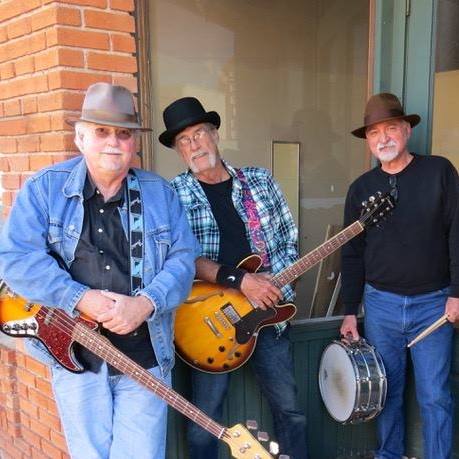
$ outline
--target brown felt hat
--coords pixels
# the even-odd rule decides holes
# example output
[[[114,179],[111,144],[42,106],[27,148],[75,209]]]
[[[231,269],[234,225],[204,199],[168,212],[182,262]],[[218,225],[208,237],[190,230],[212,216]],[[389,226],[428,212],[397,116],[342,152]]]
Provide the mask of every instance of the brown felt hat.
[[[127,88],[103,82],[99,82],[88,87],[83,104],[80,117],[70,116],[65,119],[67,123],[73,126],[76,122],[81,121],[108,126],[121,127],[139,130],[146,131],[151,129],[141,127],[135,109],[134,100],[132,94]]]
[[[363,126],[350,132],[355,136],[359,138],[366,138],[366,131],[368,127],[377,123],[398,119],[402,119],[410,123],[411,127],[416,126],[421,120],[420,116],[416,114],[405,115],[403,108],[398,98],[394,95],[390,93],[382,93],[371,96],[366,105],[364,116]]]

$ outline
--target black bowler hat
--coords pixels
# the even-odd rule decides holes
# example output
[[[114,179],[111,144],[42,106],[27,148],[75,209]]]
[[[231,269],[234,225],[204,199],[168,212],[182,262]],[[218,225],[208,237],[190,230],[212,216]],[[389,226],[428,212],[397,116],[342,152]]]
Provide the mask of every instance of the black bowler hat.
[[[206,112],[199,100],[193,97],[184,97],[173,102],[163,110],[163,117],[166,130],[158,136],[159,140],[164,146],[172,147],[176,135],[188,127],[201,123],[211,123],[218,129],[220,125],[220,116],[214,111]]]

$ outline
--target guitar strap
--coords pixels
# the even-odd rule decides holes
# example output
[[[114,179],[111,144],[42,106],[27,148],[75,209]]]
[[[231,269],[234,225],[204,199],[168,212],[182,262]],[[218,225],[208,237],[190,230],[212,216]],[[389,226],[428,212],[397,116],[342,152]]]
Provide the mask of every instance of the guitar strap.
[[[246,178],[241,169],[237,169],[236,172],[237,176],[241,183],[243,196],[242,202],[247,216],[249,232],[253,244],[262,260],[263,266],[268,271],[271,265],[267,248],[267,246],[261,226],[261,222],[256,205],[256,204]]]
[[[144,229],[143,206],[139,181],[137,176],[131,170],[127,177],[127,194],[128,216],[128,231],[130,251],[130,287],[131,295],[135,296],[143,287],[144,257]]]

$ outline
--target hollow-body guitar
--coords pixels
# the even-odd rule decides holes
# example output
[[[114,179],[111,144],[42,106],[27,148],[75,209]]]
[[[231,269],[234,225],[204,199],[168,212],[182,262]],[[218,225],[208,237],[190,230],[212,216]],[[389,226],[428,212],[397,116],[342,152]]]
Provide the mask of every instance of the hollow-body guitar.
[[[235,289],[225,288],[216,284],[197,280],[193,284],[189,298],[177,309],[175,325],[175,344],[177,354],[187,363],[193,367],[209,373],[224,373],[237,369],[247,361],[254,351],[259,330],[263,327],[273,325],[291,319],[296,313],[295,304],[280,304],[265,310],[252,305],[244,295]],[[272,277],[273,284],[279,288],[289,284],[365,229],[381,220],[394,206],[393,198],[388,194],[383,195],[378,192],[376,197],[372,196],[363,205],[361,217],[356,221],[282,271]],[[257,272],[261,265],[261,258],[257,255],[252,255],[241,262],[238,266],[250,272]]]

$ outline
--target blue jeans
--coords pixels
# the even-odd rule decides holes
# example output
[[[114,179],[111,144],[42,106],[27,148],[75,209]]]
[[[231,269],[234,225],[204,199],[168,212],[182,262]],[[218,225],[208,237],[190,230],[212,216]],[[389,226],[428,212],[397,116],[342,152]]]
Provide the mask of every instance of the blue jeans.
[[[388,392],[385,406],[377,420],[379,448],[375,455],[379,459],[400,459],[405,451],[405,423],[403,405],[403,396],[405,385],[407,354],[407,344],[422,331],[444,314],[445,303],[448,295],[448,288],[420,295],[404,296],[378,290],[367,284],[364,292],[365,318],[365,333],[368,340],[381,354],[387,374]],[[411,348],[411,357],[413,364],[417,399],[420,409],[423,427],[424,459],[447,459],[451,457],[452,445],[452,428],[453,406],[449,383],[452,355],[453,325],[447,323],[425,338]]]
[[[154,394],[127,376],[123,375],[108,376],[107,366],[104,362],[98,373],[88,372],[74,374],[60,367],[52,366],[52,384],[70,455],[74,459],[160,459],[165,457],[167,422],[167,405]],[[159,376],[159,367],[154,367],[148,371],[170,386],[170,374],[165,380]]]
[[[297,391],[294,376],[291,346],[287,329],[279,339],[273,326],[261,329],[255,351],[251,357],[250,362],[261,390],[268,401],[271,408],[275,433],[281,453],[289,455],[291,459],[307,459],[306,436],[306,419],[297,402]],[[210,374],[192,369],[192,397],[193,403],[215,420],[221,422],[223,410],[223,404],[229,385],[230,373],[220,374]],[[188,438],[190,459],[213,459],[218,457],[218,440],[196,424],[189,422],[188,427]]]

